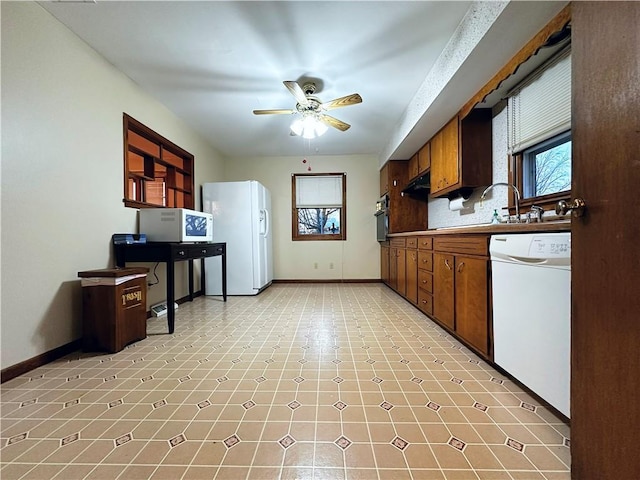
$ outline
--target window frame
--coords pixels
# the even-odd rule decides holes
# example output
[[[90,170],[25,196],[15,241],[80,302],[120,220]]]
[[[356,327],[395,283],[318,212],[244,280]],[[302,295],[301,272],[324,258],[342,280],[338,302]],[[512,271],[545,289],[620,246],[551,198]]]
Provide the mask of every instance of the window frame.
[[[524,172],[527,167],[527,160],[525,153],[532,151],[552,142],[556,139],[568,141],[572,141],[572,135],[570,130],[550,138],[510,156],[510,161],[509,178],[510,182],[517,187],[523,197],[525,183]],[[536,196],[527,198],[521,198],[519,203],[520,209],[520,214],[525,213],[525,209],[529,209],[534,205],[541,207],[545,210],[554,210],[557,202],[561,200],[567,201],[571,199],[571,187],[567,190],[545,195]],[[510,194],[508,205],[510,214],[515,214],[515,203],[513,194]],[[556,146],[564,142],[559,142]]]
[[[125,207],[138,208],[165,208],[178,207],[194,209],[195,203],[195,157],[188,152],[127,114],[123,112],[123,145],[124,149],[123,160],[123,202]],[[163,204],[146,201],[145,184],[161,183]],[[157,147],[157,153],[148,151],[133,142],[130,133],[134,134]],[[130,153],[143,158],[143,173],[131,168],[129,157]],[[132,199],[129,193],[129,184],[132,180],[133,189],[137,192]],[[158,171],[164,175],[156,176]],[[181,161],[182,165],[175,165]]]
[[[347,239],[346,216],[347,203],[346,202],[346,172],[340,172],[338,173],[303,173],[299,174],[295,173],[291,175],[292,183],[292,241],[344,241]],[[342,205],[340,209],[340,233],[336,234],[303,234],[299,233],[299,224],[298,222],[299,214],[297,206],[296,185],[296,177],[311,177],[314,176],[342,176]]]

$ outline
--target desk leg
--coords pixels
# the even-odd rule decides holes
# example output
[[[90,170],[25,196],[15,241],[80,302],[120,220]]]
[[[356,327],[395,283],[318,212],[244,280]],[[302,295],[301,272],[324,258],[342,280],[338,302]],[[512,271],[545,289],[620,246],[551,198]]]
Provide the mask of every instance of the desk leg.
[[[227,282],[226,261],[226,247],[225,245],[225,249],[223,252],[221,261],[222,265],[222,287],[223,301],[226,302],[227,300]]]
[[[189,296],[189,301],[191,302],[193,301],[193,297],[194,281],[193,282],[194,269],[193,260],[189,260],[188,263],[188,274]]]
[[[174,333],[175,319],[175,312],[174,308],[175,296],[175,288],[174,261],[167,261],[167,314],[169,335]]]

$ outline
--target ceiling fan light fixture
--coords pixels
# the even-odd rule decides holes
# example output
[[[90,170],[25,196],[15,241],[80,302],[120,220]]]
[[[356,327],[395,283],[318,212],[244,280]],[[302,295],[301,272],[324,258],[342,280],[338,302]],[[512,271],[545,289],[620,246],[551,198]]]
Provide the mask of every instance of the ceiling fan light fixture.
[[[312,139],[323,135],[329,128],[314,115],[305,115],[304,117],[294,120],[290,127],[292,132],[296,135],[308,139]]]

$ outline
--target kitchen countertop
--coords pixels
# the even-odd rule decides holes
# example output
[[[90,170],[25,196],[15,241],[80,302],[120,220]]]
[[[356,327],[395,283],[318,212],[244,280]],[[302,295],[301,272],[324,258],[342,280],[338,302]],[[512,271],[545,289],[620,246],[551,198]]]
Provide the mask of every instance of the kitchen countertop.
[[[555,220],[539,223],[485,224],[467,225],[447,227],[418,231],[389,234],[388,238],[422,235],[464,234],[491,234],[514,233],[556,232],[571,230],[571,220]]]

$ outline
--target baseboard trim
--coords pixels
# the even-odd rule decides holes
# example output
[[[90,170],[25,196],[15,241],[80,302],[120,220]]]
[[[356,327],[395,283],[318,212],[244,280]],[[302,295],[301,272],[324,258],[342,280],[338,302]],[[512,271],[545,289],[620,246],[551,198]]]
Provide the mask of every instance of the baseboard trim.
[[[0,374],[1,376],[0,383],[3,383],[28,372],[65,356],[82,348],[82,339],[78,339],[71,342],[36,356],[14,365],[1,370]]]
[[[80,338],[56,348],[1,370],[0,375],[1,376],[0,383],[4,383],[10,380],[65,356],[71,353],[82,349],[82,339]],[[189,301],[189,295],[176,300],[179,305]],[[194,298],[202,296],[203,292],[201,290],[193,293]],[[147,310],[147,318],[151,318],[151,312]]]
[[[271,282],[274,284],[295,284],[297,283],[308,284],[337,283],[380,283],[383,281],[380,279],[275,279]]]

